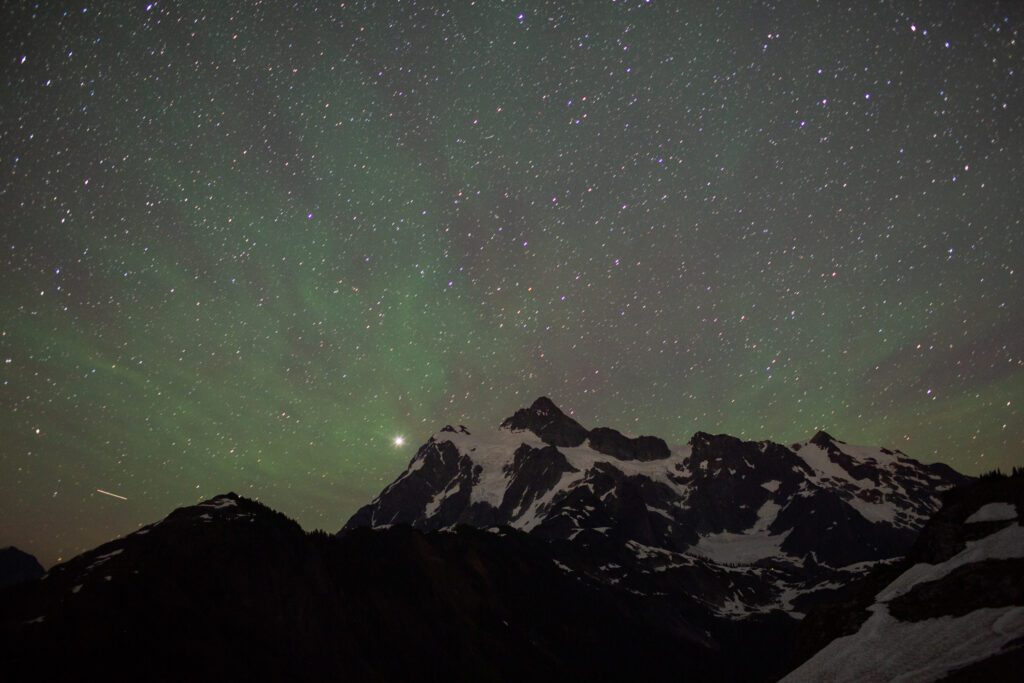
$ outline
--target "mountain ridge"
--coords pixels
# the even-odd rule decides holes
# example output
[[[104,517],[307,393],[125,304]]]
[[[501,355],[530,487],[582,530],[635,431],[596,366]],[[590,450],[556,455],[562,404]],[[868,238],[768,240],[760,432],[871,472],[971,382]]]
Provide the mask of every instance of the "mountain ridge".
[[[565,569],[545,541],[520,532],[494,533],[466,527],[443,533],[426,533],[404,526],[383,530],[356,529],[341,539],[322,532],[304,532],[296,522],[262,504],[231,493],[175,510],[163,519],[53,567],[44,577],[0,592],[0,657],[11,680],[57,680],[99,677],[152,680],[218,680],[248,676],[258,679],[321,680],[338,678],[375,681],[433,678],[482,681],[626,679],[636,671],[652,680],[672,680],[684,668],[699,680],[714,678],[716,670],[735,670],[703,627],[654,597],[638,595]]]
[[[382,527],[405,523],[424,530],[439,530],[465,524],[480,528],[508,526],[551,540],[570,540],[593,546],[635,544],[655,565],[648,570],[673,573],[681,564],[714,566],[725,577],[724,566],[745,565],[776,573],[770,600],[763,592],[745,597],[732,594],[734,579],[717,598],[720,613],[741,616],[779,609],[799,616],[794,599],[849,579],[849,574],[862,573],[869,564],[901,556],[938,504],[937,492],[970,480],[948,467],[922,464],[897,450],[852,446],[820,430],[809,440],[788,446],[768,441],[749,441],[697,431],[687,444],[671,446],[656,436],[629,437],[609,427],[587,429],[559,409],[550,398],[541,397],[502,422],[497,429],[445,426],[429,438],[398,477],[367,505],[356,512],[339,533],[361,526]],[[606,579],[623,580],[614,571]]]

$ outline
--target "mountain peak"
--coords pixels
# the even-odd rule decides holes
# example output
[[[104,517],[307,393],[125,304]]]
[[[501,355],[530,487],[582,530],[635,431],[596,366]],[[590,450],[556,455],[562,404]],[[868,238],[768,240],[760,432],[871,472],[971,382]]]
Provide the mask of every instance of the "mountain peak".
[[[208,500],[203,502],[201,505],[211,504],[222,501],[226,500],[239,501],[239,496],[234,492],[227,492],[229,493],[219,494]]]
[[[278,514],[259,502],[239,495],[232,492],[217,495],[196,504],[178,508],[160,523],[170,522],[183,525],[232,523],[242,521],[249,523],[257,517],[270,517]]]
[[[811,439],[809,442],[822,448],[827,448],[838,441],[832,436],[824,430],[819,430]]]
[[[547,396],[540,396],[530,406],[529,410],[540,415],[564,415],[563,411]]]
[[[0,588],[39,578],[44,574],[44,570],[35,557],[13,546],[0,549]]]
[[[514,431],[529,430],[546,443],[553,446],[573,447],[581,445],[588,436],[588,431],[576,421],[567,415],[548,397],[542,396],[533,402],[529,408],[522,408],[501,423],[501,428]]]

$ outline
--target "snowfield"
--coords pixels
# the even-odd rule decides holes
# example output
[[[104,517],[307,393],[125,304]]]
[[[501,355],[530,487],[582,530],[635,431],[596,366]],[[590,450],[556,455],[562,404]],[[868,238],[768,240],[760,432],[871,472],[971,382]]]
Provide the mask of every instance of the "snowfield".
[[[919,584],[941,579],[957,568],[985,560],[1024,557],[1024,527],[1014,524],[975,542],[967,542],[965,549],[945,562],[935,565],[920,563],[907,570],[878,594],[874,605],[868,609],[873,613],[856,634],[836,639],[782,680],[787,683],[827,681],[842,682],[881,681],[922,682],[939,680],[954,670],[997,654],[1004,646],[1024,635],[1024,605],[978,609],[959,617],[949,616],[910,622],[900,621],[891,615],[886,603],[907,593]],[[1001,504],[989,504],[979,510],[1005,511]]]

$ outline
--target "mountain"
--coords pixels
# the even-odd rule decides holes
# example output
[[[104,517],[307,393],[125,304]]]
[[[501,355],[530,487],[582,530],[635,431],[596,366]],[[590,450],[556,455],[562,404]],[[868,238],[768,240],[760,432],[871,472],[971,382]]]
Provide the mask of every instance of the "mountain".
[[[608,427],[587,429],[544,396],[491,429],[446,426],[427,440],[398,478],[348,521],[341,533],[363,526],[382,528],[403,523],[427,531],[466,525],[481,528],[514,528],[549,541],[570,542],[595,560],[580,568],[608,583],[625,586],[645,594],[665,593],[697,595],[716,616],[736,619],[782,611],[798,619],[807,607],[822,596],[864,574],[872,565],[902,556],[939,503],[939,493],[969,480],[945,465],[920,463],[897,450],[849,445],[823,432],[789,446],[697,432],[687,444],[670,446],[657,436],[630,437]]]
[[[946,494],[944,507],[929,521],[906,557],[896,564],[880,568],[842,591],[841,600],[815,608],[803,623],[797,636],[805,655],[815,653],[783,680],[788,682],[815,681],[913,680],[918,681],[985,681],[1018,680],[1024,660],[1024,475],[990,476]]]
[[[447,426],[429,438],[399,477],[336,534],[306,533],[293,520],[255,501],[230,493],[175,511],[164,519],[54,567],[42,579],[0,589],[0,653],[5,680],[113,678],[163,680],[242,678],[312,680],[684,680],[775,681],[789,672],[793,680],[892,678],[900,672],[952,673],[961,680],[1002,680],[1022,662],[1020,484],[987,478],[976,482],[943,466],[922,464],[895,450],[852,446],[823,432],[789,446],[697,432],[686,445],[671,445],[654,436],[629,436],[607,427],[588,429],[543,398],[489,430]],[[920,652],[930,668],[909,659]]]
[[[0,550],[0,589],[9,586],[39,578],[44,574],[44,570],[35,557],[11,546]]]
[[[462,680],[487,681],[629,679],[674,680],[684,671],[694,680],[708,680],[734,668],[701,630],[658,597],[638,595],[572,571],[552,557],[548,542],[521,532],[490,532],[464,527],[454,532],[425,533],[406,527],[375,531],[361,528],[339,538],[319,532],[307,534],[292,520],[256,502],[229,493],[173,512],[165,519],[52,568],[45,578],[0,591],[0,655],[6,680],[89,680],[93,679],[198,680],[253,678],[260,680]]]

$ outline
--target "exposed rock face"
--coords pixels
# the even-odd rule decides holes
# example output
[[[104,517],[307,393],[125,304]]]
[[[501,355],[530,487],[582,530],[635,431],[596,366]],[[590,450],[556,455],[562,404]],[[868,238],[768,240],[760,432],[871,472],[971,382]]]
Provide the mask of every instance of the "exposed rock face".
[[[898,620],[906,622],[922,621],[946,616],[961,617],[979,609],[1024,605],[1024,556],[1000,559],[987,559],[960,566],[938,579],[917,584],[911,590],[892,599],[888,604],[888,612]]]
[[[810,439],[810,443],[826,449],[837,444],[836,440],[828,433],[823,430],[819,431]]]
[[[508,519],[515,517],[518,512],[529,508],[538,503],[538,497],[551,490],[558,484],[564,474],[577,471],[555,447],[551,446],[539,449],[523,444],[514,452],[513,460],[504,472],[510,481],[498,510],[499,518]]]
[[[431,524],[419,526],[426,529],[440,528],[455,520],[468,504],[474,476],[472,461],[461,453],[450,441],[438,441],[432,438],[420,448],[404,475],[387,487],[370,506],[362,508],[352,519],[353,526],[388,526],[396,524],[412,524],[418,520],[431,519]],[[438,491],[446,491],[450,495],[438,505],[430,508],[431,503],[437,498]]]
[[[594,450],[600,453],[612,456],[621,460],[633,460],[648,461],[664,459],[670,457],[670,452],[668,446],[662,439],[650,436],[642,436],[630,439],[614,429],[600,427],[591,430],[588,437],[588,445]]]
[[[547,397],[540,397],[528,408],[521,409],[502,423],[501,427],[516,431],[527,430],[532,432],[545,443],[554,446],[576,447],[582,444],[588,435],[587,430],[574,420],[566,415]]]

